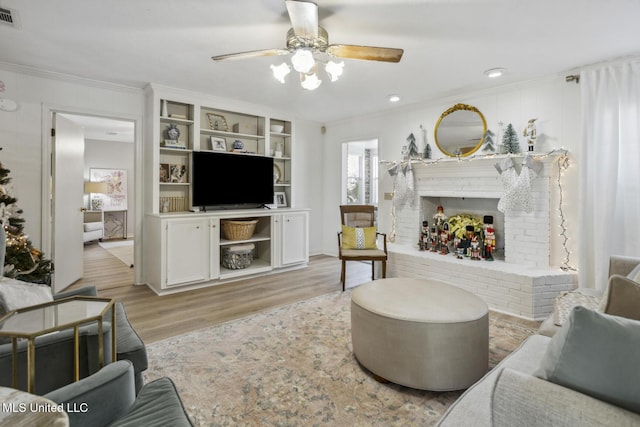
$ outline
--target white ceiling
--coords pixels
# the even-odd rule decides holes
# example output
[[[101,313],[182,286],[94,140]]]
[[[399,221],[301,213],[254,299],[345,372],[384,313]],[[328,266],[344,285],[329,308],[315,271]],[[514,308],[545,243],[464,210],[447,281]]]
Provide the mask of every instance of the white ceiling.
[[[300,118],[325,122],[503,84],[566,72],[574,68],[620,57],[640,55],[640,1],[636,0],[348,0],[318,0],[321,25],[329,31],[330,42],[404,48],[404,56],[399,64],[346,60],[344,74],[338,82],[331,83],[326,79],[317,91],[304,91],[291,73],[283,86],[272,77],[269,65],[280,63],[285,57],[260,58],[214,63],[210,56],[252,50],[284,47],[286,33],[290,26],[283,0],[134,0],[0,0],[0,6],[17,12],[19,29],[0,24],[0,61],[34,68],[142,88],[150,82],[274,107]],[[482,72],[493,67],[507,67],[508,74],[499,80],[488,80]],[[390,105],[386,96],[392,93],[401,94],[402,102]]]

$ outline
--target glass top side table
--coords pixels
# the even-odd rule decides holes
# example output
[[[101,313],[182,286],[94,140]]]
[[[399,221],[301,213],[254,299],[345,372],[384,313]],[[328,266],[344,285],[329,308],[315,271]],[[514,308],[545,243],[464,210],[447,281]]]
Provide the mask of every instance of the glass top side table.
[[[33,392],[35,388],[35,338],[49,333],[73,328],[74,334],[74,380],[79,381],[79,327],[92,322],[97,322],[98,328],[98,355],[100,368],[104,366],[105,360],[103,338],[103,318],[111,309],[112,347],[112,361],[116,362],[116,313],[113,299],[83,296],[74,296],[63,299],[18,309],[10,312],[0,319],[0,337],[8,337],[12,339],[13,359],[13,387],[17,389],[18,385],[18,339],[27,339],[27,392]]]

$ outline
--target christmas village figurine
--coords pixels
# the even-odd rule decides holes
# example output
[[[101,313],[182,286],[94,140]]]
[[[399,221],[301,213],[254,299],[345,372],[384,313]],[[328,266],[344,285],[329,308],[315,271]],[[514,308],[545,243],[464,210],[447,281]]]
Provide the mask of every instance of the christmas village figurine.
[[[479,237],[477,234],[473,234],[471,238],[470,245],[470,259],[473,260],[481,260],[480,254],[481,250]]]
[[[485,260],[489,261],[493,261],[494,259],[492,254],[496,247],[495,232],[493,226],[493,216],[485,215],[483,221],[484,225],[483,229],[484,237],[484,256]]]
[[[422,227],[421,232],[419,238],[419,248],[421,251],[426,250],[428,250],[430,245],[430,235],[429,230],[428,221],[423,221],[422,223]]]
[[[439,205],[438,207],[437,205],[437,212],[433,217],[434,221],[434,225],[438,228],[441,229],[443,225],[447,220],[448,218],[444,213],[444,211],[443,206]]]
[[[446,221],[442,226],[442,230],[440,232],[440,254],[441,254],[445,255],[449,253],[449,249],[448,244],[449,240],[450,240],[449,225]]]
[[[429,241],[430,241],[431,248],[431,252],[436,252],[437,250],[438,241],[438,237],[435,226],[432,226],[431,229]]]
[[[529,119],[527,126],[524,130],[523,135],[524,137],[528,137],[527,141],[528,147],[528,151],[530,152],[534,151],[534,147],[535,141],[537,137],[537,132],[535,124],[536,119]]]

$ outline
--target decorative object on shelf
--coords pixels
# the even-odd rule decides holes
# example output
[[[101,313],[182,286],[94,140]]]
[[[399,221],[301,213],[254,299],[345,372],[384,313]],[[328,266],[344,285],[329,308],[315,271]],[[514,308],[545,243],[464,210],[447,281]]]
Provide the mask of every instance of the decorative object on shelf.
[[[170,177],[170,183],[186,183],[186,165],[178,165],[172,164],[169,165]]]
[[[495,134],[489,129],[485,132],[484,140],[484,144],[482,150],[482,151],[491,152],[496,152],[496,149],[494,141]]]
[[[167,212],[178,212],[187,210],[186,203],[186,197],[160,197],[160,204],[161,212],[164,212],[163,206],[168,205],[168,209]]]
[[[518,139],[517,134],[513,127],[513,126],[510,122],[506,128],[503,136],[502,143],[503,148],[505,151],[505,153],[514,154],[520,153],[520,148]]]
[[[170,202],[168,199],[164,198],[160,200],[160,212],[163,213],[167,213],[169,212]]]
[[[169,181],[170,173],[169,164],[163,163],[160,164],[159,173],[159,182],[164,183],[171,182]]]
[[[459,213],[448,218],[450,229],[451,234],[460,239],[464,239],[466,236],[467,226],[473,227],[473,232],[482,232],[484,225],[481,218],[477,215],[466,213]]]
[[[416,139],[413,133],[410,133],[406,140],[408,144],[407,149],[408,149],[407,154],[409,159],[419,158],[419,153],[418,148],[416,144]]]
[[[477,234],[475,234],[471,237],[470,246],[470,259],[473,260],[481,260],[480,254],[481,250],[480,245],[480,240]]]
[[[222,265],[226,268],[235,270],[248,268],[252,264],[255,245],[252,243],[249,243],[241,245],[235,245],[223,248]]]
[[[219,114],[211,113],[207,113],[207,117],[209,122],[209,126],[211,130],[227,131],[229,130],[227,122],[225,117]]]
[[[210,137],[211,149],[214,151],[227,151],[226,144],[226,140],[223,138],[212,136]]]
[[[424,220],[426,221],[422,221],[422,226],[421,231],[419,236],[419,240],[418,244],[421,251],[428,250],[430,241],[430,237],[429,226],[428,221]]]
[[[287,202],[286,193],[284,192],[274,192],[274,199],[276,207],[285,207],[287,206]]]
[[[524,137],[528,137],[527,141],[528,151],[533,152],[535,148],[535,141],[537,137],[537,132],[535,122],[538,119],[529,119],[527,126],[524,130],[523,135]]]
[[[420,127],[424,146],[422,157],[425,159],[431,159],[432,157],[432,150],[427,138],[427,132],[426,127],[425,129],[421,123]]]
[[[169,127],[166,132],[168,140],[173,141],[178,141],[180,136],[180,131],[174,123],[170,123],[172,124],[169,124]]]
[[[271,124],[270,127],[270,132],[279,134],[283,132],[284,130],[284,125],[276,124]]]
[[[275,184],[279,183],[282,177],[282,174],[280,169],[278,165],[274,163],[273,168],[273,172],[274,182]]]
[[[439,237],[440,241],[440,254],[441,254],[445,255],[449,253],[449,249],[448,244],[450,240],[449,224],[446,222],[444,222],[441,229]]]
[[[437,210],[436,214],[433,215],[434,223],[436,227],[442,227],[445,222],[446,222],[448,218],[444,212],[443,206],[439,205],[438,207],[437,205]]]
[[[283,157],[284,152],[283,151],[283,143],[280,141],[279,140],[276,144],[274,154],[275,157],[279,157],[277,158]]]
[[[161,102],[161,111],[160,113],[161,117],[168,117],[168,110],[167,101],[166,99],[162,99]]]
[[[245,146],[243,141],[235,139],[232,145],[232,147],[233,151],[240,152],[245,152]]]
[[[496,246],[495,231],[493,227],[493,216],[489,215],[485,215],[483,219],[484,246],[484,256],[485,260],[490,261],[494,260],[493,256],[493,252]]]
[[[228,220],[224,219],[226,220],[221,220],[221,225],[224,237],[228,240],[245,240],[249,239],[253,236],[258,220],[255,219],[251,220]]]
[[[464,157],[469,156],[479,149],[482,145],[487,128],[485,119],[483,115],[476,107],[465,104],[457,104],[442,113],[436,124],[434,132],[434,136],[436,144],[443,154],[450,157]]]

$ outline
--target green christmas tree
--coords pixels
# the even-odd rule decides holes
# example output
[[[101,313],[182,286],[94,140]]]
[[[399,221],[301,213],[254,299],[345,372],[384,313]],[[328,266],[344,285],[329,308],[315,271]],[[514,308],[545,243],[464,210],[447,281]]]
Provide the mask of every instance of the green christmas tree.
[[[496,135],[489,129],[487,129],[487,130],[484,137],[483,146],[483,151],[495,152],[495,144],[493,139]]]
[[[9,176],[10,170],[5,168],[0,162],[0,222],[6,234],[6,250],[4,262],[4,276],[27,282],[46,284],[50,285],[53,268],[51,261],[45,258],[41,252],[34,247],[29,237],[23,232],[25,220],[21,216],[23,212],[16,204],[17,199],[11,195],[10,184],[11,180]]]
[[[408,143],[408,154],[409,158],[415,158],[419,157],[419,151],[416,143],[416,139],[412,132],[406,139]]]
[[[515,154],[520,153],[520,148],[516,131],[514,129],[510,122],[507,127],[503,136],[502,143],[506,152],[511,154]]]

